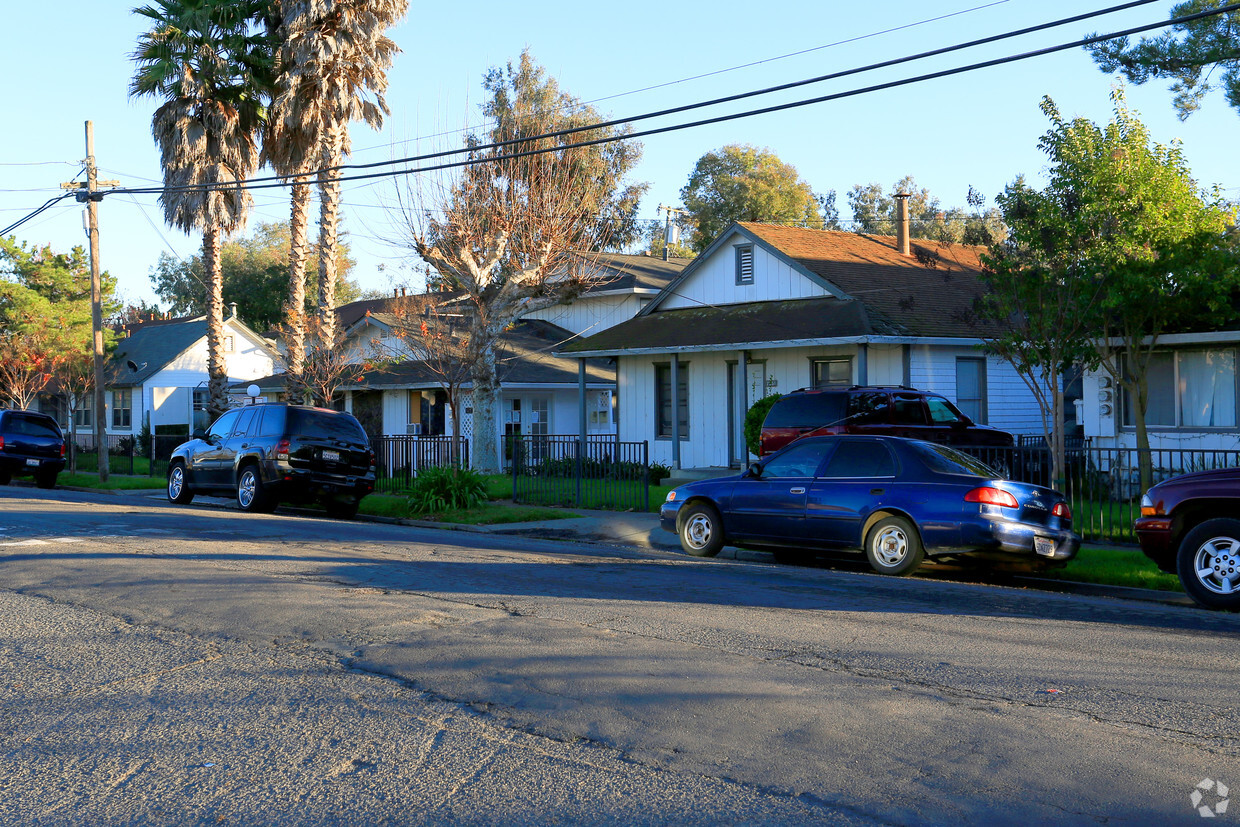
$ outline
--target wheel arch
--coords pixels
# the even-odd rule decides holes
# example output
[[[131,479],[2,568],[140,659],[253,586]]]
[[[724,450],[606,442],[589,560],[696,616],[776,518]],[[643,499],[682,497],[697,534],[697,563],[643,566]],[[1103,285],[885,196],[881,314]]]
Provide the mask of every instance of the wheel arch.
[[[1189,532],[1205,521],[1218,517],[1227,517],[1236,506],[1235,498],[1194,498],[1183,501],[1174,507],[1171,514],[1171,546],[1173,550],[1177,549]]]
[[[710,498],[703,495],[695,495],[684,501],[677,513],[676,526],[678,533],[682,527],[686,514],[691,507],[695,505],[706,505],[713,509],[719,518],[719,524],[725,538],[727,536],[725,516],[722,509],[718,503]]]
[[[897,517],[905,520],[912,526],[923,549],[925,545],[920,528],[916,520],[905,510],[893,507],[884,507],[874,511],[868,516],[863,524],[858,547],[865,548],[866,539],[875,525],[882,520],[891,517]]]

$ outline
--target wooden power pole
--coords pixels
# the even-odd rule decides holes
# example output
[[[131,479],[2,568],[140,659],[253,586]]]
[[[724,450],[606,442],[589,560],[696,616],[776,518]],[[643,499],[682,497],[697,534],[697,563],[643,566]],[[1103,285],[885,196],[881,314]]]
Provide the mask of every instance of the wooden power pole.
[[[93,431],[98,458],[98,470],[100,481],[106,482],[109,470],[108,449],[106,438],[104,370],[104,341],[102,323],[102,296],[97,205],[103,196],[98,191],[99,186],[117,186],[119,181],[98,181],[93,145],[93,122],[85,121],[86,161],[87,181],[62,184],[63,188],[80,190],[76,195],[77,201],[86,203],[86,213],[91,275],[92,326],[93,330],[94,374]]]

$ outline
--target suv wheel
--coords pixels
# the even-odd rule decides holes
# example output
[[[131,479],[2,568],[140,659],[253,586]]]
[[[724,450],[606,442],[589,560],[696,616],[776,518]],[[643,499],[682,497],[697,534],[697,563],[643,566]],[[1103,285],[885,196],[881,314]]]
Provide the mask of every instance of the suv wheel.
[[[184,463],[176,462],[170,466],[168,474],[167,496],[170,502],[177,504],[189,504],[193,499],[194,495],[187,484]]]
[[[1206,607],[1220,609],[1240,609],[1240,520],[1220,518],[1206,521],[1189,532],[1181,543],[1177,557],[1177,573],[1186,591],[1193,600]]]
[[[58,472],[53,471],[51,472],[41,472],[35,475],[36,486],[41,489],[50,489],[54,488],[57,480]]]
[[[267,513],[274,510],[276,504],[267,493],[257,466],[252,464],[242,467],[237,482],[237,502],[242,511],[254,513]]]
[[[325,509],[328,515],[334,518],[347,520],[355,517],[359,508],[359,501],[355,500],[349,501],[330,500],[323,503]]]
[[[11,480],[11,474],[8,472],[0,472],[0,485],[8,485]]]

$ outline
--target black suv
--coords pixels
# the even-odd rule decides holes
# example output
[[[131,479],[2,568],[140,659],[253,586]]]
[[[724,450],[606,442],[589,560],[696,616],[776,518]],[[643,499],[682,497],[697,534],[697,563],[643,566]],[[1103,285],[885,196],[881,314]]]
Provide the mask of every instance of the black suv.
[[[13,475],[32,475],[38,487],[48,489],[54,487],[58,475],[65,465],[65,441],[59,426],[53,418],[41,413],[17,410],[0,410],[0,485],[8,485]]]
[[[855,386],[835,389],[798,389],[778,399],[769,410],[761,428],[760,456],[766,456],[800,437],[845,433],[896,436],[954,445],[1011,447],[1014,443],[1014,437],[1006,432],[974,423],[943,396],[906,387]]]
[[[172,503],[188,504],[195,494],[234,494],[242,511],[271,512],[281,501],[302,502],[319,501],[331,515],[348,519],[356,514],[360,500],[375,489],[375,455],[359,422],[351,414],[327,409],[281,404],[262,404],[226,411],[206,431],[196,430],[193,439],[175,448],[169,461],[167,496]]]

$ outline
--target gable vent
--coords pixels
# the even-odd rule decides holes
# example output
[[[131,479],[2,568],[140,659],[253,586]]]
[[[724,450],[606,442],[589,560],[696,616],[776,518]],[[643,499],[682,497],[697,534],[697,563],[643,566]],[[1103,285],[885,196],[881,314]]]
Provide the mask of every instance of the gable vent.
[[[736,247],[736,282],[738,285],[743,284],[752,284],[754,280],[754,251],[752,245],[745,245]]]

